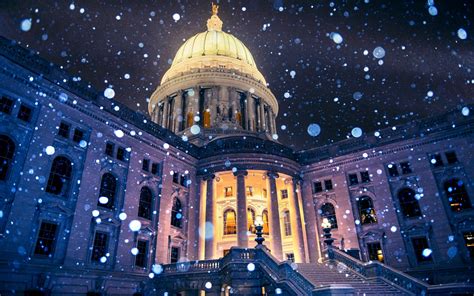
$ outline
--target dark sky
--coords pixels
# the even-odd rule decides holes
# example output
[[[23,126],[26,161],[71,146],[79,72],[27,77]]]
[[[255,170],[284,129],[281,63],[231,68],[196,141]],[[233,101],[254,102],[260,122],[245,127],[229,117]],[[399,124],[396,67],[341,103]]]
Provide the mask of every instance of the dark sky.
[[[354,127],[360,127],[366,133],[458,108],[474,102],[474,50],[473,1],[401,1],[364,0],[360,1],[267,1],[263,0],[237,1],[221,0],[219,14],[224,23],[224,30],[233,34],[247,45],[280,104],[280,111],[277,119],[280,141],[298,149],[328,144],[348,137]],[[206,29],[206,21],[210,15],[210,1],[147,1],[143,0],[111,1],[4,1],[0,2],[0,34],[38,51],[41,56],[65,68],[68,72],[84,81],[90,81],[100,92],[111,85],[115,89],[116,99],[141,112],[146,112],[147,99],[158,85],[180,45],[188,38]],[[308,124],[320,125],[321,133],[313,138],[307,133]],[[373,55],[374,48],[381,46],[386,54],[380,60]],[[342,35],[342,43],[338,44],[330,37],[332,32]],[[429,2],[433,2],[438,15],[429,14]],[[458,34],[461,27],[468,35],[462,40],[462,31]],[[357,101],[353,94],[358,92],[363,95]],[[174,13],[181,15],[178,21],[173,20]],[[31,27],[28,31],[28,22],[24,19],[31,19]]]

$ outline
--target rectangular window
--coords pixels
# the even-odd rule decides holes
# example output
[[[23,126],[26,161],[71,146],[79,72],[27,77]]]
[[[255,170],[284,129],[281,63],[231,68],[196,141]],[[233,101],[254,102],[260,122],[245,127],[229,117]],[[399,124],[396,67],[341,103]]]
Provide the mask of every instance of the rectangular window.
[[[70,126],[70,125],[64,122],[61,122],[58,131],[58,135],[64,138],[69,138]]]
[[[253,196],[253,187],[251,186],[246,186],[246,196]]]
[[[159,163],[152,163],[151,172],[151,173],[155,175],[159,174]]]
[[[454,151],[450,151],[445,153],[446,159],[448,163],[449,164],[453,164],[458,162],[458,160],[455,152]]]
[[[10,99],[3,96],[0,101],[0,112],[7,114],[11,114],[13,106],[13,100]]]
[[[262,189],[262,195],[263,199],[266,199],[267,197],[267,189]]]
[[[374,242],[372,243],[367,243],[367,248],[369,260],[376,261],[378,261],[382,263],[384,262],[384,258],[383,253],[380,242]]]
[[[105,151],[106,155],[113,157],[114,153],[114,144],[110,143],[106,143],[106,147]]]
[[[226,197],[231,197],[233,196],[233,192],[232,187],[226,187],[224,188],[225,196]]]
[[[418,237],[410,239],[412,240],[412,242],[416,258],[418,263],[425,262],[430,262],[432,261],[432,257],[431,253],[432,253],[431,249],[429,247],[426,237]]]
[[[147,266],[147,262],[148,242],[144,240],[138,240],[137,242],[137,246],[138,252],[136,256],[135,257],[135,266],[141,267],[145,268]]]
[[[171,250],[170,263],[174,263],[178,262],[179,258],[180,249],[177,247],[172,247]]]
[[[174,172],[173,177],[173,183],[179,184],[179,178],[180,174],[178,172]]]
[[[411,168],[411,166],[409,162],[401,162],[400,165],[402,173],[403,174],[411,174],[413,172]]]
[[[149,159],[143,159],[142,164],[142,170],[147,172],[149,171],[149,167],[150,161]]]
[[[32,109],[25,105],[21,104],[20,109],[18,113],[17,118],[18,118],[23,121],[28,122],[31,120],[32,110]]]
[[[396,164],[388,164],[387,166],[388,172],[390,177],[395,177],[399,176],[399,174]]]
[[[281,198],[283,199],[287,199],[288,197],[288,192],[285,188],[284,190],[281,190]]]
[[[73,137],[73,141],[76,143],[78,143],[83,140],[84,136],[84,132],[82,130],[75,128],[77,129],[74,129]]]
[[[465,245],[469,253],[469,257],[474,260],[474,232],[465,232],[467,233],[463,233],[464,241],[465,241]]]
[[[325,180],[324,182],[325,190],[328,191],[332,190],[333,188],[332,180],[328,179],[330,180]]]
[[[117,155],[116,158],[121,161],[124,161],[125,159],[125,154],[126,156],[125,149],[122,147],[118,147],[117,151]]]
[[[444,165],[443,161],[440,154],[433,154],[435,155],[431,155],[430,159],[430,163],[435,167],[440,167]]]
[[[286,253],[287,262],[288,261],[294,262],[295,260],[294,253]]]
[[[357,174],[349,174],[349,185],[354,185],[358,184],[358,179]]]
[[[318,193],[323,191],[322,184],[322,182],[313,182],[313,193]]]
[[[368,171],[362,171],[361,173],[360,171],[361,181],[363,183],[367,183],[371,182],[370,175]]]
[[[185,187],[187,184],[187,176],[185,175],[181,175],[180,177],[180,181],[179,183],[180,185]]]
[[[53,254],[54,249],[55,245],[57,228],[57,224],[49,222],[42,222],[39,231],[35,247],[34,254],[39,255],[49,256]]]
[[[108,240],[108,234],[104,232],[97,231],[95,234],[94,239],[91,260],[94,261],[99,262],[102,257],[106,256],[107,252]]]

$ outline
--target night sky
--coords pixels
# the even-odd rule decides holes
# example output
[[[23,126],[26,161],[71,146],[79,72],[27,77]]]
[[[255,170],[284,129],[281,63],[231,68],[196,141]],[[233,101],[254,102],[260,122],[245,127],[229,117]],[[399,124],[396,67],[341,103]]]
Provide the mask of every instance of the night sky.
[[[279,141],[298,149],[315,147],[350,137],[352,128],[360,127],[364,133],[371,133],[386,127],[464,107],[474,102],[474,51],[473,1],[393,1],[299,1],[265,0],[236,1],[220,0],[219,16],[224,23],[223,30],[236,36],[249,48],[281,107],[277,120]],[[145,113],[148,98],[158,85],[179,47],[186,39],[206,29],[206,21],[210,16],[210,1],[4,1],[0,2],[0,33],[5,37],[19,41],[21,45],[37,50],[41,56],[64,68],[71,74],[91,83],[99,91],[112,86],[116,94],[115,98],[135,110]],[[322,133],[313,137],[308,134],[308,124],[319,124]]]

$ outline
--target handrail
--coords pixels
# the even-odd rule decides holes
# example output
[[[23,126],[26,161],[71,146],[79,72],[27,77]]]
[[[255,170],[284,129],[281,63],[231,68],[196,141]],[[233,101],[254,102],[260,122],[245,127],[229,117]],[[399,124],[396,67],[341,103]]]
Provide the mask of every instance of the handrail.
[[[429,287],[429,285],[409,275],[399,271],[389,266],[376,262],[364,262],[352,257],[341,251],[333,248],[335,260],[343,263],[350,268],[366,277],[379,277],[388,281],[404,289],[417,295],[426,294]]]

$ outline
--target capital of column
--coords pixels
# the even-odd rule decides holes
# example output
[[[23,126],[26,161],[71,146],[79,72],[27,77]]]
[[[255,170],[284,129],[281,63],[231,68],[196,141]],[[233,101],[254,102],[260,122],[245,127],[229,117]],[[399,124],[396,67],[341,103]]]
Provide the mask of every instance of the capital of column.
[[[208,175],[203,175],[202,178],[202,180],[206,181],[211,180],[213,180],[215,178],[215,174],[206,174]]]
[[[304,181],[303,180],[300,176],[293,176],[292,178],[293,184],[298,185],[302,186],[300,185],[302,185]]]
[[[240,176],[246,176],[248,175],[248,171],[246,170],[238,170],[234,172],[233,171],[233,175],[237,177]]]
[[[271,178],[279,178],[279,174],[278,173],[269,171],[268,173],[267,171],[267,176]]]

